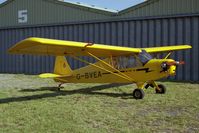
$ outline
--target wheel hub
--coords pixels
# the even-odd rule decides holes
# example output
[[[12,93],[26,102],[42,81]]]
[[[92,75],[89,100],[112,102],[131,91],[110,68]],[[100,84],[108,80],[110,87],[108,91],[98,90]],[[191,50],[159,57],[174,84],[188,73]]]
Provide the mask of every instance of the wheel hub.
[[[135,97],[138,97],[138,99],[141,95],[142,94],[138,91],[135,92]]]

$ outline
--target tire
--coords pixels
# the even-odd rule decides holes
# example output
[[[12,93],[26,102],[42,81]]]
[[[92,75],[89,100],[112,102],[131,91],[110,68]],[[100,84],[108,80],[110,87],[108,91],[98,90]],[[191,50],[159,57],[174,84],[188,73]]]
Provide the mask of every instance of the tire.
[[[159,94],[165,94],[166,92],[166,87],[164,85],[160,84],[158,86],[160,90],[156,89],[156,93]]]
[[[133,97],[136,99],[143,99],[145,94],[143,90],[141,89],[135,89],[133,92]]]

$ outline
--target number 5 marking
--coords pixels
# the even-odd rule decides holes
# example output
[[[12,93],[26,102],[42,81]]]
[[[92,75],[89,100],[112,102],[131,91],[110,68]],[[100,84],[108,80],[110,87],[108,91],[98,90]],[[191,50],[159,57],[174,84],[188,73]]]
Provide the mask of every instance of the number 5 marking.
[[[18,13],[18,23],[27,23],[28,19],[27,12],[27,10],[19,10]]]

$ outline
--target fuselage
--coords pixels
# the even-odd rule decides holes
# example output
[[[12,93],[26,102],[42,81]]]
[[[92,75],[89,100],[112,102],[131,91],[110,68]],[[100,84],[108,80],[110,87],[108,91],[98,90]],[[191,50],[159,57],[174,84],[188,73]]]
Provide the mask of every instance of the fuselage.
[[[128,68],[115,69],[108,66],[100,61],[93,64],[101,67],[99,68],[98,68],[92,65],[89,65],[73,71],[73,72],[72,76],[68,77],[60,78],[55,78],[55,82],[56,81],[64,83],[126,83],[139,82],[143,82],[161,79],[162,78],[167,77],[171,75],[175,75],[176,67],[175,65],[169,66],[169,68],[165,71],[163,71],[162,64],[166,62],[172,62],[175,60],[169,59],[151,59],[151,60],[146,63],[146,64],[134,67]],[[103,61],[109,62],[107,58]]]

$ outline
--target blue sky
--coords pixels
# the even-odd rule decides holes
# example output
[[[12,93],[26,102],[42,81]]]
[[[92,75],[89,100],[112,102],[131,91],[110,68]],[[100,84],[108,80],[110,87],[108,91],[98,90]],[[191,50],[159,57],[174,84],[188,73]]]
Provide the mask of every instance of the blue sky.
[[[121,10],[131,6],[135,5],[144,1],[145,0],[66,0],[68,1],[75,2],[86,3],[84,4],[94,5],[98,7],[106,8],[110,9]],[[6,0],[0,0],[0,3],[4,2]]]

